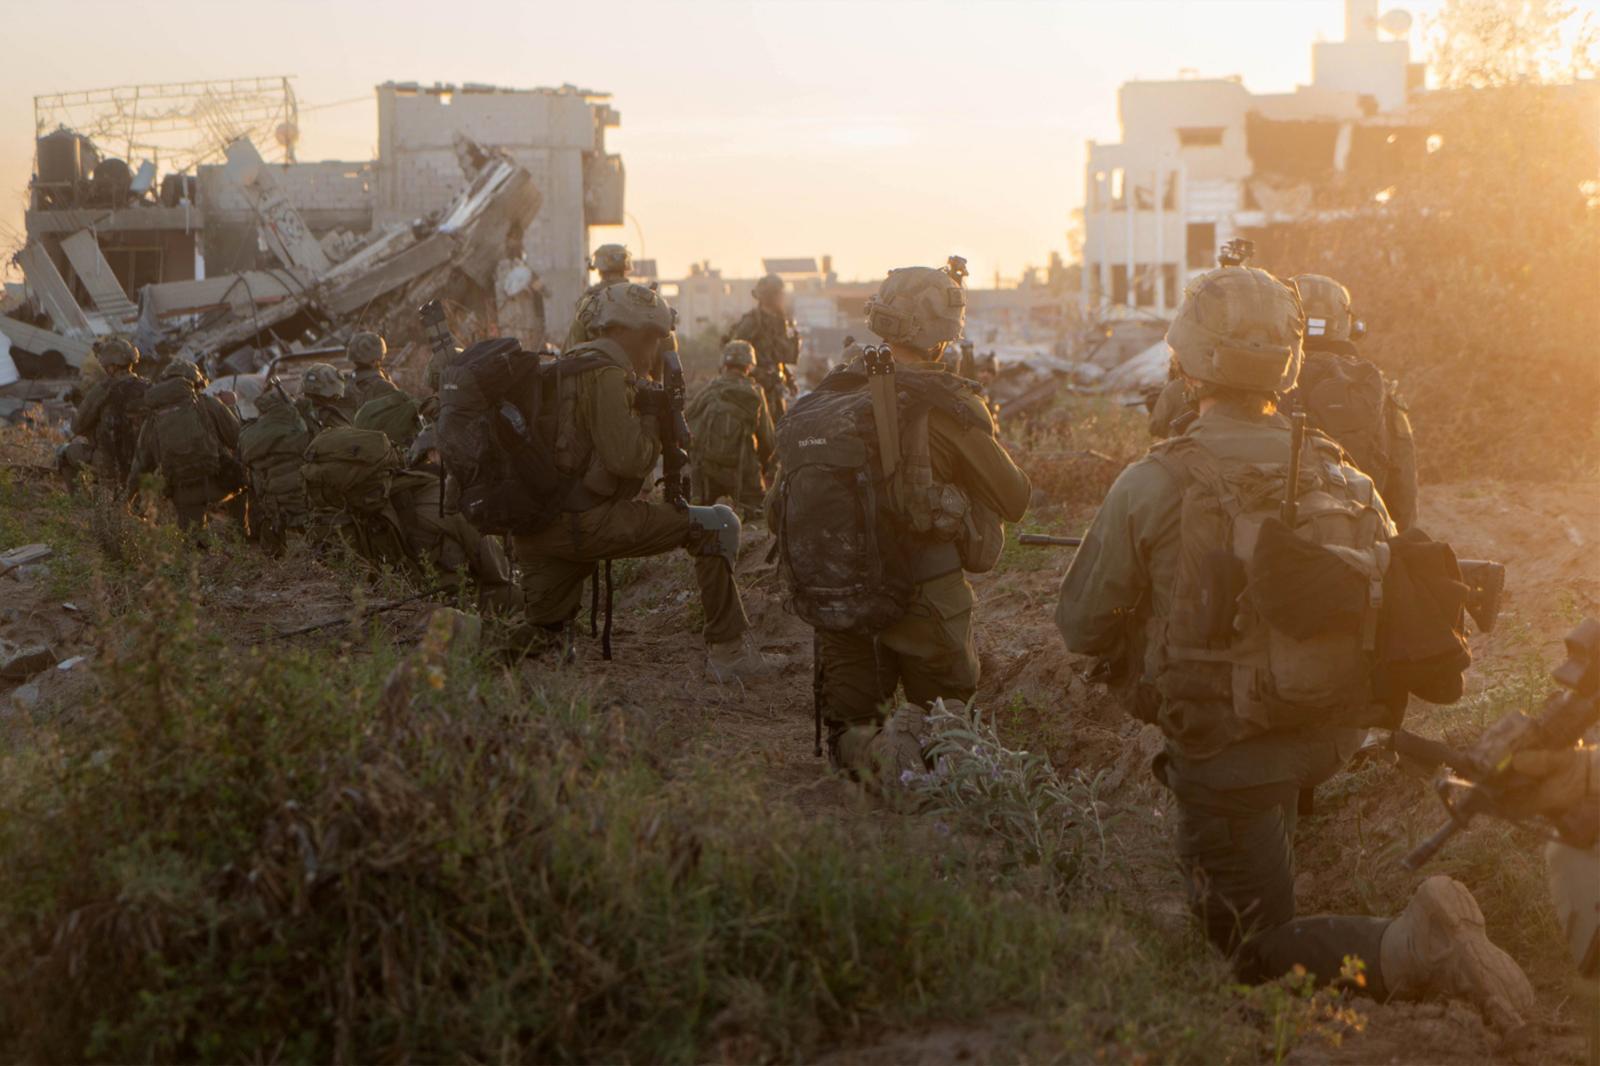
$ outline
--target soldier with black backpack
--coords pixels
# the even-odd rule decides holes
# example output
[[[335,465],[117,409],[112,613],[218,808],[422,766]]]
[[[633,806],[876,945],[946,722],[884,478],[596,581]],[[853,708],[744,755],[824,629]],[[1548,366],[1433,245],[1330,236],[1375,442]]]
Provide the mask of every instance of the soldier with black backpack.
[[[893,270],[866,308],[868,325],[888,346],[865,349],[794,403],[778,427],[780,478],[768,498],[768,522],[777,535],[780,566],[793,612],[815,628],[814,677],[819,751],[825,725],[830,763],[872,783],[922,765],[919,708],[907,707],[885,719],[901,686],[910,704],[928,706],[938,699],[969,701],[979,681],[973,591],[964,574],[992,569],[1003,545],[1003,522],[1020,520],[1030,499],[1031,484],[997,440],[987,407],[972,383],[950,374],[940,361],[941,350],[963,332],[966,296],[955,261],[950,270],[916,267]]]
[[[604,560],[660,555],[683,547],[692,554],[704,610],[708,679],[726,683],[771,673],[777,666],[755,648],[732,570],[737,558],[740,524],[727,506],[695,507],[682,498],[675,456],[668,466],[668,501],[653,502],[638,497],[663,452],[662,420],[676,419],[664,390],[646,380],[675,324],[675,315],[655,291],[643,285],[617,284],[598,291],[588,320],[593,335],[548,366],[510,341],[485,342],[462,353],[443,374],[436,439],[446,470],[462,484],[461,507],[482,531],[511,531],[522,578],[530,644],[570,648],[566,632],[580,608],[583,586]]]

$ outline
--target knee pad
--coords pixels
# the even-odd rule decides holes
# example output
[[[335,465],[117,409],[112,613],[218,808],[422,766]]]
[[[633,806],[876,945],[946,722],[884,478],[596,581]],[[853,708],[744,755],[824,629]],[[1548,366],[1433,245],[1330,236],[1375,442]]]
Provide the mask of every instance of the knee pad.
[[[687,511],[692,529],[688,546],[694,555],[722,557],[731,569],[736,565],[741,533],[741,523],[733,509],[724,503],[710,506],[688,506]]]

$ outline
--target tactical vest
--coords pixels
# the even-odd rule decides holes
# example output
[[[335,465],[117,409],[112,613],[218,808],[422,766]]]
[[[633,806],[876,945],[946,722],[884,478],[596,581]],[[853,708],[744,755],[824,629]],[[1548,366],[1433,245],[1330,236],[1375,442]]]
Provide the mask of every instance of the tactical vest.
[[[278,403],[241,431],[239,442],[240,458],[248,469],[255,496],[264,503],[280,508],[295,508],[304,506],[304,484],[301,472],[304,453],[312,438],[302,419],[289,403]]]
[[[1169,616],[1150,621],[1145,678],[1153,680],[1160,697],[1159,725],[1186,755],[1202,759],[1247,736],[1274,729],[1369,726],[1386,719],[1373,685],[1383,576],[1388,564],[1387,529],[1371,481],[1349,473],[1337,444],[1317,433],[1308,434],[1302,458],[1294,529],[1280,521],[1289,465],[1289,431],[1281,425],[1262,427],[1263,439],[1248,458],[1221,455],[1197,435],[1158,443],[1150,455],[1182,485],[1177,569]]]
[[[145,394],[145,401],[150,410],[159,467],[170,491],[204,483],[219,476],[223,467],[222,447],[206,417],[193,390],[187,382],[169,378],[152,386]]]
[[[1387,420],[1388,388],[1380,370],[1373,364],[1352,354],[1308,349],[1296,387],[1286,405],[1302,404],[1312,426],[1331,437],[1345,450],[1358,468],[1373,478],[1382,494],[1389,461],[1388,424]]]

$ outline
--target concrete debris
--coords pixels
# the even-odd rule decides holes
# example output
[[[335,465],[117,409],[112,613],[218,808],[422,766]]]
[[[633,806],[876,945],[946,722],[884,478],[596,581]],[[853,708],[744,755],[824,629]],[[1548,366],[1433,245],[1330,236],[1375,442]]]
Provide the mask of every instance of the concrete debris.
[[[12,709],[19,712],[28,712],[37,707],[41,700],[42,694],[38,686],[33,684],[25,684],[11,691],[9,698]]]
[[[442,298],[462,307],[487,309],[531,348],[545,343],[540,278],[521,256],[521,244],[543,199],[529,171],[511,156],[458,135],[457,159],[464,168],[464,185],[442,207],[423,218],[385,224],[360,237],[343,228],[318,238],[279,183],[283,168],[267,164],[249,139],[237,139],[226,147],[227,164],[206,180],[254,211],[254,237],[279,261],[277,268],[245,270],[202,278],[154,281],[139,288],[136,305],[119,282],[94,227],[99,218],[81,209],[31,212],[30,223],[50,240],[31,239],[17,257],[26,277],[27,301],[12,314],[0,315],[0,336],[25,356],[13,363],[22,378],[59,377],[85,365],[97,338],[119,332],[133,335],[147,358],[200,361],[212,375],[231,375],[227,388],[252,407],[259,384],[252,376],[282,358],[317,352],[341,354],[348,337],[360,327],[385,334],[392,349],[420,336],[414,310],[430,299]],[[82,306],[61,271],[68,266],[92,306]],[[61,227],[67,215],[83,216],[86,226],[66,233]],[[161,206],[122,208],[123,215],[159,213]],[[13,385],[4,385],[4,397],[14,400]]]
[[[0,661],[0,679],[13,683],[24,682],[55,664],[56,660],[54,653],[48,647],[41,645],[30,645],[6,654]]]
[[[88,657],[84,655],[76,655],[62,661],[56,665],[56,670],[60,672],[69,672],[85,662],[86,662]]]
[[[0,576],[28,565],[38,563],[53,556],[53,549],[48,545],[41,543],[34,543],[17,547],[0,553]]]

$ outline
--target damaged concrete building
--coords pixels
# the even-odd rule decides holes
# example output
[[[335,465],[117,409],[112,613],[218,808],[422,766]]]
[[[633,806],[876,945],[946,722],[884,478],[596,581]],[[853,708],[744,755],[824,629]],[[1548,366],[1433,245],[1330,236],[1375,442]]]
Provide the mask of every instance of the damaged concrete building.
[[[8,301],[0,332],[35,378],[81,366],[97,336],[132,333],[148,352],[254,369],[272,357],[333,350],[357,327],[384,329],[393,343],[416,336],[415,307],[427,298],[444,297],[463,335],[512,331],[533,347],[562,332],[585,282],[589,226],[623,222],[624,171],[619,156],[606,152],[605,131],[620,122],[606,95],[571,87],[531,90],[389,82],[377,87],[378,158],[363,162],[298,162],[298,110],[287,78],[132,87],[36,99],[39,136],[20,265],[26,281],[22,299]],[[190,135],[182,151],[160,138],[175,129]]]
[[[1253,94],[1236,78],[1133,81],[1121,86],[1118,100],[1122,139],[1114,144],[1089,143],[1085,175],[1085,238],[1082,289],[1087,306],[1103,321],[1166,319],[1178,307],[1186,280],[1216,265],[1218,245],[1236,237],[1253,238],[1272,225],[1292,222],[1315,210],[1317,185],[1332,176],[1352,176],[1382,190],[1386,177],[1408,156],[1426,151],[1427,131],[1412,115],[1412,101],[1424,88],[1424,64],[1412,62],[1406,35],[1411,18],[1397,9],[1379,17],[1377,0],[1346,0],[1345,40],[1312,45],[1312,82],[1282,94]]]

